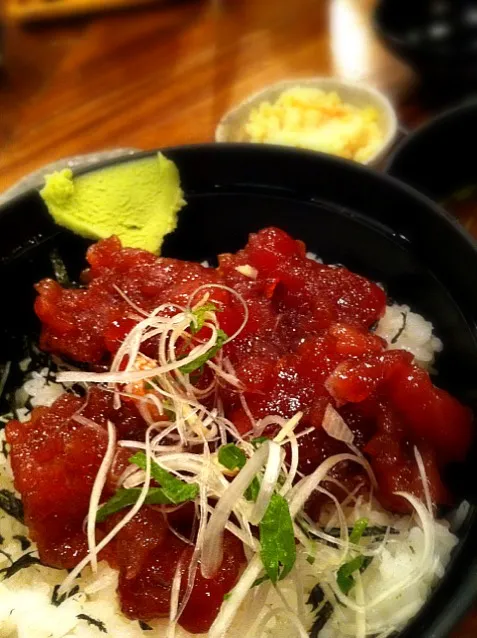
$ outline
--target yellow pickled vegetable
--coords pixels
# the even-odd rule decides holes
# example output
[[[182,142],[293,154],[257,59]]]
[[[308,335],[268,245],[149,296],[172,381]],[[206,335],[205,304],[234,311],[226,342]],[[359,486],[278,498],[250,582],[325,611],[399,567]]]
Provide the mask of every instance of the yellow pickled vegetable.
[[[267,143],[292,146],[320,151],[360,162],[366,162],[378,149],[383,142],[384,136],[378,122],[379,116],[378,111],[370,106],[362,108],[343,102],[336,92],[325,92],[317,88],[297,87],[283,92],[274,103],[264,101],[252,110],[245,125],[245,133],[248,141],[259,143]]]

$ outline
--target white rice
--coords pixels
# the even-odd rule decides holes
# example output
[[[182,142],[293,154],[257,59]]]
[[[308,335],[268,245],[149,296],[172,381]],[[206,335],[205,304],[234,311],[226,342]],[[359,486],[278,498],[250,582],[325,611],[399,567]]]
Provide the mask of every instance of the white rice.
[[[411,311],[409,307],[405,305],[394,304],[387,307],[384,315],[377,325],[375,333],[387,341],[389,350],[400,349],[410,352],[414,357],[416,364],[428,370],[432,368],[436,354],[442,350],[443,345],[440,339],[434,335],[432,323],[426,320],[420,315]]]

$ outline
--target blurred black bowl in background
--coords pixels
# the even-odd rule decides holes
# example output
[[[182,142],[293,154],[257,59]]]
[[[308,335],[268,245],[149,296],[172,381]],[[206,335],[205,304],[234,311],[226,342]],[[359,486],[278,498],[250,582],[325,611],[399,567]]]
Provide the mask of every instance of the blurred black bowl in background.
[[[463,188],[477,184],[477,163],[472,155],[477,146],[477,101],[445,112],[411,134],[400,143],[388,161],[387,172],[414,187],[437,201],[441,201]]]
[[[446,86],[459,87],[465,86],[472,87],[477,86],[477,0],[378,0],[374,16],[374,23],[377,33],[387,46],[400,58],[412,67],[426,84],[434,84],[438,87]]]

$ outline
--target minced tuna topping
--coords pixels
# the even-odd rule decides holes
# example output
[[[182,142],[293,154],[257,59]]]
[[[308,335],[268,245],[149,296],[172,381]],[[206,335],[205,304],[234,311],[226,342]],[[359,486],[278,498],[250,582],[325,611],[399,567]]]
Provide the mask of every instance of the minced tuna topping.
[[[284,636],[343,636],[354,626],[361,637],[401,628],[419,609],[446,562],[455,537],[435,517],[438,506],[453,504],[454,498],[442,479],[446,465],[464,460],[472,438],[471,411],[434,384],[427,370],[441,346],[430,325],[405,306],[389,308],[384,288],[342,267],[325,265],[307,256],[304,244],[275,227],[251,235],[243,251],[219,256],[217,268],[156,256],[140,249],[123,248],[115,236],[91,246],[80,286],[66,288],[50,278],[38,283],[35,311],[41,322],[40,349],[56,357],[58,382],[68,389],[59,394],[57,384],[46,406],[35,399],[32,411],[6,425],[9,459],[37,563],[59,569],[56,590],[61,605],[75,597],[83,579],[112,569],[121,613],[146,632],[166,618],[157,635],[173,635],[176,630],[215,637],[235,635],[248,607],[255,610],[248,620],[253,636],[282,631]],[[42,382],[42,372],[35,372],[24,387],[33,396]],[[420,331],[413,351],[413,325]]]

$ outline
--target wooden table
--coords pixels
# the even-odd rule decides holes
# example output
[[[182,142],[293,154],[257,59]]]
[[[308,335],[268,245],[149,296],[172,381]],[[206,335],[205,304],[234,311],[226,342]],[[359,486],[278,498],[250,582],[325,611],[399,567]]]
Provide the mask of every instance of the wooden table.
[[[388,92],[398,105],[402,122],[411,127],[428,116],[430,109],[419,99],[413,74],[383,49],[377,41],[370,25],[373,0],[216,0],[176,1],[133,12],[111,14],[67,22],[24,28],[8,25],[5,32],[5,67],[0,73],[0,192],[33,169],[61,157],[108,148],[132,146],[145,149],[168,145],[212,140],[216,123],[224,111],[251,92],[269,83],[283,78],[332,74],[368,82]],[[469,638],[477,636],[477,610],[465,622],[452,638]]]
[[[211,140],[217,121],[225,110],[252,91],[281,78],[333,74],[369,82],[388,91],[402,106],[404,122],[413,123],[423,117],[423,110],[406,100],[414,84],[412,74],[383,49],[375,39],[370,24],[372,0],[189,0],[159,2],[154,8],[84,18],[74,21],[23,28],[10,25],[5,30],[5,69],[0,72],[0,191],[28,172],[52,160],[69,155],[120,146],[149,148],[173,144]]]

